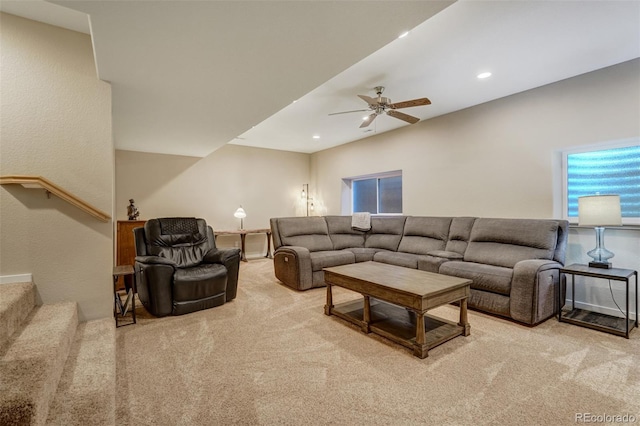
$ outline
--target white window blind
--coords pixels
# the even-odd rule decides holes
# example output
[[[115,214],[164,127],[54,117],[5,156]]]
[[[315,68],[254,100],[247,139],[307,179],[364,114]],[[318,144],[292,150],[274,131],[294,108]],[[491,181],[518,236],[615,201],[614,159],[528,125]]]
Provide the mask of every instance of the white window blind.
[[[622,215],[623,219],[640,218],[640,145],[635,145],[570,153],[566,153],[565,157],[566,183],[566,213],[569,218],[578,218],[578,197],[598,194],[620,194]]]

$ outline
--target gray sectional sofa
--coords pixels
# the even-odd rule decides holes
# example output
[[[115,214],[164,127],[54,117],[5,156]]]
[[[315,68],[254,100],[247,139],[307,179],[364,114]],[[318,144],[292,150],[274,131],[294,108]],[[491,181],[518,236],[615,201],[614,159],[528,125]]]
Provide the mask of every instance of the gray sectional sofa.
[[[531,325],[541,322],[556,314],[561,275],[558,271],[564,263],[567,240],[568,222],[563,220],[518,219],[461,217],[428,217],[406,216],[372,217],[370,231],[353,230],[351,216],[271,218],[270,222],[274,244],[274,265],[276,277],[287,286],[299,290],[325,286],[322,268],[363,261],[374,261],[472,279],[469,307]]]

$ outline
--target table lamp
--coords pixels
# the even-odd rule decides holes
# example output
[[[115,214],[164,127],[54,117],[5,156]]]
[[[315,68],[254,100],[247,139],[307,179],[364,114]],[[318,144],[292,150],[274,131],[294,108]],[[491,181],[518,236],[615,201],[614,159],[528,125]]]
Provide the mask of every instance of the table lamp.
[[[614,257],[614,253],[606,249],[604,245],[604,234],[605,226],[618,226],[622,225],[620,199],[620,195],[594,195],[592,196],[584,196],[578,198],[578,213],[580,226],[593,226],[596,234],[596,248],[587,253],[594,260],[588,263],[590,267],[594,267],[607,269],[611,268],[611,263],[607,260]]]
[[[235,212],[233,216],[240,219],[240,228],[242,231],[243,227],[243,220],[246,216],[246,213],[242,207],[241,205]]]

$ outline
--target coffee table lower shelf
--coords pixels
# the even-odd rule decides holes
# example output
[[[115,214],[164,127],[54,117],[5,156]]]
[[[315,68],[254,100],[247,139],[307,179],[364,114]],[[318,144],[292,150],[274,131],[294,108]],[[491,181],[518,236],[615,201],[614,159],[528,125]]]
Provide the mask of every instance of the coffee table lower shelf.
[[[416,315],[411,311],[405,308],[379,300],[370,298],[371,318],[370,323],[364,322],[364,300],[355,300],[335,305],[331,310],[331,314],[357,325],[366,333],[372,332],[410,349],[416,350]],[[429,350],[455,337],[465,334],[465,328],[455,323],[426,313],[424,317],[425,329],[425,344]]]

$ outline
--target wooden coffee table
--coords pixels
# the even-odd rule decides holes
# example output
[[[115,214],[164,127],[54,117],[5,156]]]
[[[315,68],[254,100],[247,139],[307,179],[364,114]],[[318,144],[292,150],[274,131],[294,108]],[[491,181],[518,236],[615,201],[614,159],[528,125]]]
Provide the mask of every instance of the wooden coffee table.
[[[428,350],[459,335],[469,336],[470,328],[467,317],[467,298],[469,297],[471,280],[376,262],[363,262],[335,267],[324,268],[324,279],[327,285],[326,315],[334,315],[357,325],[366,333],[373,332],[413,350],[415,356],[425,359],[428,355]],[[460,301],[460,321],[456,323],[427,314],[428,310],[446,304]],[[347,302],[333,306],[332,286],[339,286],[362,294],[364,299]]]

